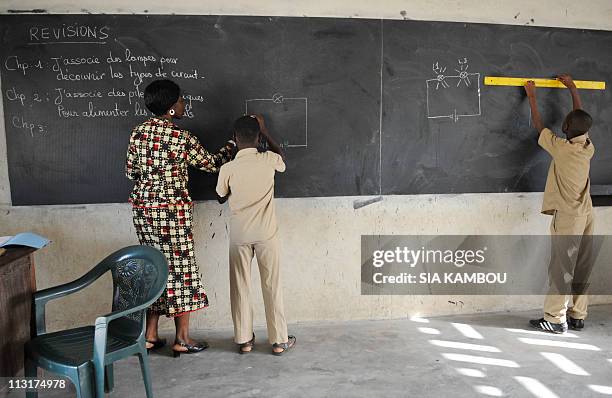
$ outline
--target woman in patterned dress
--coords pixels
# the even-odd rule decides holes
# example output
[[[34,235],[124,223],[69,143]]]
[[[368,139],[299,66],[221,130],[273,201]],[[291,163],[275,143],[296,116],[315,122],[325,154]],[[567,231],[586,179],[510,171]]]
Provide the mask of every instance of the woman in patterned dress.
[[[174,318],[176,333],[173,349],[175,357],[183,353],[199,352],[209,346],[206,342],[196,342],[189,337],[189,313],[209,306],[195,258],[192,228],[192,201],[187,189],[188,165],[210,173],[217,173],[221,165],[230,160],[235,144],[231,140],[214,155],[202,147],[197,138],[187,131],[179,128],[173,122],[174,118],[180,119],[184,113],[185,105],[178,85],[169,80],[157,80],[147,86],[144,93],[146,107],[156,116],[135,127],[132,132],[127,153],[126,174],[135,184],[131,198],[134,225],[141,244],[154,247],[164,252],[169,264],[169,277],[165,291],[147,312],[146,336],[148,349],[159,348],[166,343],[158,337],[158,321],[161,314]]]

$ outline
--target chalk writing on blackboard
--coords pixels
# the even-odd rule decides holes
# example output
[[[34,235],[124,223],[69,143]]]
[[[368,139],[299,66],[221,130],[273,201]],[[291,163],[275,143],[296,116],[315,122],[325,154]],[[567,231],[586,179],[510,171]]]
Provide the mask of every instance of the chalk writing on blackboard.
[[[102,50],[93,50],[89,47],[77,54],[67,52],[66,46],[54,46],[49,51],[27,53],[19,52],[5,55],[0,62],[1,73],[11,76],[11,83],[3,92],[6,103],[15,105],[5,118],[10,121],[9,126],[30,136],[43,136],[53,132],[69,131],[72,126],[66,125],[58,128],[56,122],[72,119],[151,117],[144,105],[143,87],[152,79],[170,78],[181,82],[205,79],[196,67],[182,61],[179,57],[132,50],[123,44],[121,51],[107,46]],[[44,27],[30,30],[30,37],[53,40],[64,34],[73,35],[73,25],[67,25],[52,31]],[[183,94],[186,104],[184,117],[194,119],[194,105],[205,101],[204,96],[191,92],[188,87]],[[104,36],[106,30],[80,27],[82,34]],[[32,88],[26,84],[31,79],[44,83]],[[66,44],[62,42],[41,42],[35,44]],[[41,114],[46,115],[46,120],[42,120]],[[83,44],[72,41],[68,44]]]
[[[104,40],[108,38],[110,34],[110,28],[107,26],[101,26],[89,24],[69,23],[70,24],[62,23],[62,25],[38,25],[29,27],[29,45],[36,44],[105,44]]]
[[[281,93],[276,93],[270,98],[261,98],[247,99],[245,102],[245,114],[262,114],[272,133],[279,138],[281,147],[299,147],[306,148],[308,145],[308,99],[305,97],[284,97]]]
[[[436,77],[426,80],[427,90],[427,115],[428,119],[450,119],[455,122],[464,117],[481,116],[480,89],[480,73],[469,72],[468,58],[459,58],[457,62],[454,75],[445,75],[447,68],[438,61],[432,64],[432,70]]]

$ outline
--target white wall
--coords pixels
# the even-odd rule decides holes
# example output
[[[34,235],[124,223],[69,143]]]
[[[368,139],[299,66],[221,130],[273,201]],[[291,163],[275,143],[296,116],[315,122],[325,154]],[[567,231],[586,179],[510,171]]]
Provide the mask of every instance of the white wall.
[[[537,308],[541,303],[541,297],[488,297],[360,296],[360,234],[547,234],[549,218],[539,214],[541,193],[525,194],[491,194],[386,196],[383,201],[357,210],[352,209],[355,197],[328,198],[278,199],[277,204],[283,246],[282,260],[286,308],[289,321],[334,320],[401,317],[413,314],[439,314]],[[396,18],[522,24],[603,29],[612,30],[612,2],[601,0],[583,2],[546,0],[542,1],[397,1],[373,2],[364,0],[306,1],[224,1],[220,0],[169,2],[131,1],[128,9],[123,1],[61,1],[5,0],[0,7],[2,13],[14,10],[44,9],[51,13],[100,13],[221,14]],[[69,281],[80,275],[113,250],[137,242],[129,206],[124,204],[73,206],[10,207],[10,190],[8,178],[4,124],[0,122],[0,236],[27,230],[34,231],[52,239],[54,243],[36,254],[38,288],[44,288]],[[197,257],[212,307],[194,314],[193,326],[197,328],[230,326],[227,264],[226,207],[209,201],[195,205]],[[75,296],[50,304],[48,314],[49,324],[52,329],[87,323],[108,310],[110,282],[108,278]],[[597,221],[596,234],[612,233],[612,208],[598,208],[596,212]],[[263,306],[259,297],[256,306],[256,322],[263,323]]]
[[[64,1],[36,0],[3,0],[0,11],[42,9],[52,13],[124,13],[246,15],[321,16],[330,17],[345,17],[455,21],[514,24],[522,25],[528,23],[532,25],[585,28],[609,30],[612,13],[612,2],[605,0],[572,1],[568,0],[543,0],[539,1],[525,0],[506,1],[494,0],[441,0],[437,1],[419,0],[386,0],[377,2],[369,0],[212,0],[184,0],[179,2],[107,0],[103,2],[94,0]]]

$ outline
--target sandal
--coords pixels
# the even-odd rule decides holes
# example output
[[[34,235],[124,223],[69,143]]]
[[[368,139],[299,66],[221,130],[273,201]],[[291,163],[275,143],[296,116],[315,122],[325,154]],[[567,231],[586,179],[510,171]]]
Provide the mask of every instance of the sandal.
[[[200,352],[204,350],[209,347],[209,344],[205,341],[194,344],[189,344],[180,340],[175,340],[175,344],[177,344],[187,349],[185,351],[172,349],[174,358],[180,357],[181,354],[191,354]]]
[[[145,340],[145,346],[147,342],[148,343],[153,345],[152,346],[146,349],[149,354],[152,350],[156,350],[161,348],[165,346],[166,344],[166,339],[159,339],[157,340]]]
[[[255,344],[255,336],[253,332],[253,336],[251,340],[247,342],[239,344],[238,343],[239,353],[242,354],[247,354],[251,352],[252,351]],[[245,348],[250,348],[249,350],[245,350]]]
[[[289,334],[288,338],[288,342],[284,343],[274,343],[272,347],[275,348],[282,348],[282,351],[277,352],[273,350],[272,353],[277,356],[281,356],[282,355],[287,351],[295,346],[296,342],[296,337]]]

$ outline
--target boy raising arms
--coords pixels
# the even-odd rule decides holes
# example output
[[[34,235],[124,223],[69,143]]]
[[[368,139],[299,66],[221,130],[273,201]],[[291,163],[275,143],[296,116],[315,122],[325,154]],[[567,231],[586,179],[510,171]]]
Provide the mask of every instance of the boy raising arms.
[[[591,265],[592,236],[594,225],[590,192],[589,172],[591,159],[594,153],[594,147],[588,135],[592,122],[591,116],[583,110],[579,94],[571,76],[565,74],[557,77],[569,90],[573,101],[573,110],[566,115],[562,128],[567,138],[560,138],[543,125],[537,108],[535,83],[531,80],[526,83],[525,88],[529,101],[533,122],[539,134],[538,144],[550,154],[552,159],[547,178],[542,209],[542,213],[553,216],[550,228],[551,236],[551,261],[549,267],[549,276],[550,288],[544,303],[544,318],[529,321],[532,327],[554,333],[564,333],[570,327],[575,330],[582,330],[587,313],[587,297],[585,289]],[[568,308],[571,299],[574,307]]]
[[[296,337],[287,335],[287,326],[284,314],[280,277],[279,246],[274,201],[274,181],[275,171],[284,172],[286,167],[283,158],[281,148],[270,136],[261,116],[249,115],[237,119],[234,125],[236,143],[238,150],[235,159],[223,165],[220,170],[216,190],[220,204],[228,199],[231,211],[229,256],[231,309],[234,326],[234,341],[239,345],[239,353],[244,354],[251,352],[254,345],[255,337],[253,330],[253,312],[250,298],[251,264],[254,254],[257,258],[265,309],[268,337],[274,355],[281,355],[295,345]],[[259,152],[257,148],[260,136],[266,139],[271,151]]]

